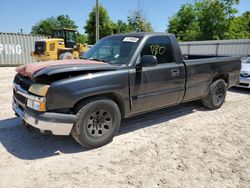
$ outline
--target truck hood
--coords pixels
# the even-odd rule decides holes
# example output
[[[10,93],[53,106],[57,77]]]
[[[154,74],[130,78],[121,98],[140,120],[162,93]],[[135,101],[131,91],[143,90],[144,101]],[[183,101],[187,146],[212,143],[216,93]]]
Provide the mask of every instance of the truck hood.
[[[16,72],[17,72],[22,75],[27,77],[34,78],[44,75],[50,76],[56,74],[66,73],[70,72],[91,71],[113,70],[117,69],[117,66],[113,66],[109,64],[97,61],[89,60],[60,60],[58,61],[51,61],[43,62],[28,64],[16,68]]]

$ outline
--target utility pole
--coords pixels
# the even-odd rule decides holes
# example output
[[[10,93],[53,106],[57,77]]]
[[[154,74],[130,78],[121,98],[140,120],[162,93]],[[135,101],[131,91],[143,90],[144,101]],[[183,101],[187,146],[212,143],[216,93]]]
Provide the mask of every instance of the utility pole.
[[[138,14],[139,18],[139,32],[142,32],[142,22],[143,12],[141,6],[141,0],[138,0],[138,12],[139,16]]]
[[[100,41],[99,40],[99,0],[96,0],[96,42]]]

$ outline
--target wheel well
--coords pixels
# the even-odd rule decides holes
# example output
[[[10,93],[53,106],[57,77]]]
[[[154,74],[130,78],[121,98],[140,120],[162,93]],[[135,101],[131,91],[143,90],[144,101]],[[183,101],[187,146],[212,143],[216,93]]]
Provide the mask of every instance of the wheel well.
[[[220,74],[216,76],[215,76],[212,81],[212,83],[219,79],[223,79],[228,85],[229,83],[229,75],[227,74]]]
[[[85,101],[89,101],[93,99],[94,100],[96,98],[107,98],[115,102],[118,106],[120,110],[122,118],[126,117],[125,116],[125,105],[121,97],[118,95],[114,93],[107,93],[105,94],[97,95],[89,97],[84,98],[79,101],[74,105],[73,110],[74,114],[78,113],[77,112],[77,109],[79,105],[83,104]]]

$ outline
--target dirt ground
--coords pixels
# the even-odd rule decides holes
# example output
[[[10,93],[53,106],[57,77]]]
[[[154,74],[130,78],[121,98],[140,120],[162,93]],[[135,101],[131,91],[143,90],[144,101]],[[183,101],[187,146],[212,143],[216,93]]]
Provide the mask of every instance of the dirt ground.
[[[77,187],[207,187],[250,187],[250,90],[235,88],[229,90],[226,101],[221,109],[214,111],[207,110],[198,102],[192,102],[150,113],[124,121],[119,133],[110,144],[97,149],[87,150],[81,147],[70,137],[48,136],[35,131],[31,132],[21,126],[21,121],[15,117],[11,108],[12,82],[15,73],[13,68],[0,68],[0,187]]]

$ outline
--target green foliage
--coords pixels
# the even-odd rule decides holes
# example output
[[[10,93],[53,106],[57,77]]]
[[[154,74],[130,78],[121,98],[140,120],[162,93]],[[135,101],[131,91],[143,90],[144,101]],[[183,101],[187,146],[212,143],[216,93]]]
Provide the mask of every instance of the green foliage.
[[[99,30],[100,38],[113,34],[113,32],[115,25],[110,19],[107,11],[103,6],[99,6]],[[92,11],[89,15],[89,17],[85,26],[84,25],[85,33],[89,34],[88,35],[88,40],[89,44],[94,44],[96,41],[96,7],[94,7]]]
[[[76,38],[76,42],[81,44],[85,44],[88,43],[88,37],[87,36],[83,34],[77,33]]]
[[[179,40],[185,41],[194,40],[209,40],[224,39],[231,38],[232,33],[230,29],[235,28],[238,23],[240,21],[234,17],[237,12],[233,5],[239,4],[239,0],[201,0],[190,4],[183,5],[179,11],[169,19],[169,25],[167,31],[175,34]],[[233,23],[233,22],[237,22],[237,24]]]
[[[176,15],[175,15],[169,19],[169,23],[168,32],[171,33],[175,34],[177,36],[178,40],[186,41],[189,40],[194,40],[198,38],[199,32],[199,26],[197,21],[196,20],[196,13],[194,8],[192,4],[185,4],[187,5],[183,5]]]
[[[64,16],[66,15],[61,15],[57,17],[58,25],[57,27],[60,28],[64,28],[77,29],[78,27],[78,25],[77,27],[75,23],[68,15]]]
[[[228,29],[228,25],[227,18],[224,11],[224,6],[218,1],[206,1],[208,0],[196,3],[197,21],[198,21],[200,30],[199,37],[200,40],[204,40],[223,39],[225,34],[225,33]]]
[[[239,4],[240,0],[221,0],[221,1],[223,4],[225,13],[228,17],[229,18],[233,18],[236,13],[238,12],[237,9],[233,8],[233,6]]]
[[[137,10],[132,12],[131,12],[127,19],[128,19],[128,30],[131,32],[152,32],[153,30],[152,26],[151,26],[150,22],[148,22],[142,12],[143,11]]]
[[[127,24],[128,23],[123,22],[122,20],[118,20],[114,28],[113,34],[114,32],[114,34],[125,33],[129,32],[129,28]]]
[[[250,11],[247,11],[242,15],[238,17],[235,17],[232,21],[230,25],[229,33],[228,34],[228,38],[235,39],[239,39],[250,38]]]
[[[60,15],[57,17],[51,17],[42,20],[37,23],[32,27],[31,34],[48,35],[52,35],[52,30],[55,29],[62,28],[66,28],[77,29],[77,26],[76,26],[74,21],[70,19],[71,18],[67,15]]]
[[[127,20],[128,24],[122,21],[123,20],[117,20],[119,21],[115,24],[114,31],[113,33],[116,34],[122,33],[135,32],[152,32],[153,30],[152,26],[151,26],[150,22],[148,22],[142,12],[143,11],[137,10],[135,11],[130,13],[130,14],[127,18]]]

